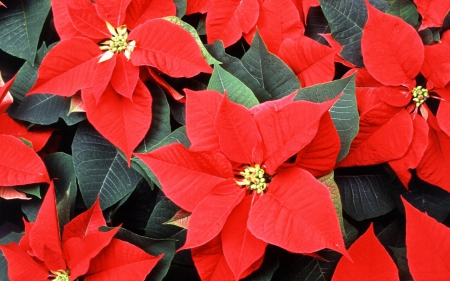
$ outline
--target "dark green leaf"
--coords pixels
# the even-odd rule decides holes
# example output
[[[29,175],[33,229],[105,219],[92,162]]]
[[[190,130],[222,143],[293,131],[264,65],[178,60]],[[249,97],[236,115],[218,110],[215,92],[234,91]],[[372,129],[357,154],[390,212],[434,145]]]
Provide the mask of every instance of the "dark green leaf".
[[[270,95],[263,87],[258,81],[244,66],[242,62],[238,59],[225,53],[223,42],[219,40],[215,40],[214,44],[205,46],[211,54],[213,56],[218,60],[222,62],[221,67],[237,78],[241,81],[248,87],[249,87],[258,99],[260,101],[270,100]]]
[[[183,230],[183,228],[171,225],[163,224],[165,222],[169,221],[176,213],[180,208],[167,198],[165,198],[156,204],[156,205],[148,221],[145,231],[145,236],[159,239],[163,239],[168,238]]]
[[[319,7],[310,7],[307,18],[307,23],[305,27],[305,36],[309,37],[322,44],[328,45],[327,40],[319,34],[326,34],[331,32],[328,22],[323,13],[322,9]]]
[[[116,238],[128,242],[140,248],[149,254],[154,256],[158,256],[164,254],[162,258],[152,270],[150,274],[146,279],[146,281],[158,281],[163,279],[169,269],[170,265],[175,253],[175,242],[168,240],[158,240],[146,237],[140,236],[125,229],[121,228],[114,237]],[[100,229],[105,230],[112,228],[103,227]]]
[[[389,8],[386,11],[387,14],[390,14],[398,17],[402,19],[406,22],[413,26],[415,29],[419,28],[421,24],[418,20],[419,18],[419,14],[417,8],[412,1],[408,0],[387,0],[390,4]]]
[[[174,2],[176,6],[177,14],[175,15],[179,18],[182,18],[185,14],[186,12],[187,0],[174,0]]]
[[[225,70],[219,65],[215,63],[213,73],[211,77],[207,88],[209,89],[216,90],[222,93],[226,90],[229,99],[235,102],[243,105],[249,108],[259,104],[258,100],[250,89],[242,82],[231,74]]]
[[[408,262],[406,254],[406,248],[400,248],[390,247],[394,254],[394,258],[398,267],[400,276],[400,280],[413,280],[409,270]]]
[[[205,29],[206,23],[206,14],[204,14],[200,16],[199,22],[196,30],[197,30],[198,35],[206,35],[206,27]],[[215,43],[217,42],[221,42],[223,41],[216,40]],[[219,61],[221,61],[220,58]],[[222,44],[223,46],[223,43]]]
[[[324,14],[328,21],[331,31],[332,36],[343,48],[340,54],[342,58],[343,58],[355,65],[360,67],[364,67],[361,51],[361,41],[363,28],[367,20],[367,11],[364,0],[343,0],[339,1],[329,0],[318,0],[321,6]]]
[[[256,78],[259,83],[270,95],[270,100],[279,99],[288,95],[294,92],[300,88],[300,83],[297,77],[289,67],[279,58],[268,51],[264,42],[257,31],[254,37],[250,48],[245,54],[242,59],[242,63],[247,70]],[[269,100],[267,99],[259,100],[262,102]]]
[[[0,245],[4,245],[8,244],[12,242],[19,243],[20,240],[24,234],[25,233],[19,233],[11,232],[10,234],[0,240]],[[4,256],[1,250],[0,252],[0,280],[5,280],[5,281],[9,280],[7,272],[8,267],[7,266],[7,261]]]
[[[300,90],[294,100],[306,100],[314,102],[324,102],[333,99],[341,93],[343,92],[343,94],[336,102],[330,110],[330,113],[334,124],[338,132],[341,142],[341,149],[337,161],[338,162],[344,158],[348,154],[351,143],[358,132],[359,128],[359,116],[356,103],[356,98],[355,75],[343,79],[337,80],[327,83],[315,85],[311,87],[305,88]]]
[[[335,176],[335,180],[338,185],[340,192],[344,211],[354,219],[359,221],[384,215],[391,211],[396,206],[386,189],[390,188],[391,184],[388,178],[383,175],[356,175],[352,176]]]
[[[151,126],[149,131],[140,145],[136,148],[135,152],[142,153],[148,151],[153,146],[157,144],[167,136],[171,133],[170,118],[170,110],[168,101],[165,94],[159,86],[153,83],[147,83],[153,99],[152,106],[152,121]]]
[[[32,195],[40,199],[41,199],[40,186],[40,184],[29,184],[31,185],[20,186],[16,186],[15,189],[22,192],[26,194]]]
[[[2,2],[9,8],[5,9],[0,9],[0,48],[11,55],[22,58],[32,63],[33,63],[35,57],[39,39],[44,22],[50,9],[51,4],[49,0],[11,0]]]
[[[102,209],[109,207],[116,203],[128,194],[135,188],[141,177],[137,172],[127,166],[127,162],[122,158],[114,146],[100,135],[94,128],[87,123],[84,123],[78,128],[74,138],[72,146],[74,166],[80,188],[81,193],[87,207],[91,206],[99,195]]]
[[[254,271],[251,275],[241,280],[244,281],[268,281],[272,280],[272,278],[275,272],[278,268],[279,267],[279,263],[278,250],[271,246],[269,244],[266,250],[263,262],[258,270]]]

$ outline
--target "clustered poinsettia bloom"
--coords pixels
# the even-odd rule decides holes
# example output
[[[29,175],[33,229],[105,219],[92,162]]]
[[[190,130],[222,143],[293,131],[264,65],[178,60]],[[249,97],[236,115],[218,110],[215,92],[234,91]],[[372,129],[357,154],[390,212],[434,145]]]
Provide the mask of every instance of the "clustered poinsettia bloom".
[[[66,97],[74,95],[78,90],[82,90],[82,98],[88,119],[101,134],[124,152],[128,158],[147,132],[151,123],[152,99],[148,89],[139,78],[140,66],[149,66],[173,77],[191,77],[202,72],[211,73],[211,68],[204,58],[198,45],[192,35],[179,26],[160,17],[176,15],[176,8],[174,2],[165,0],[153,1],[110,0],[90,1],[86,0],[52,0],[55,25],[61,40],[45,57],[39,69],[37,81],[29,93],[50,93]]]
[[[113,238],[119,228],[104,232],[99,231],[99,227],[106,225],[98,199],[92,207],[72,220],[65,226],[61,237],[56,206],[55,190],[52,182],[40,209],[35,222],[25,222],[25,233],[19,244],[13,243],[0,246],[8,263],[8,276],[11,281],[36,280],[41,281],[47,280],[62,281],[76,280],[81,277],[86,281],[102,281],[113,280],[120,276],[122,280],[144,280],[150,271],[163,256],[153,257],[135,246],[119,239]]]
[[[41,159],[36,152],[40,151],[47,142],[54,129],[44,129],[29,131],[27,126],[14,120],[5,112],[13,100],[9,90],[15,78],[11,78],[5,85],[0,74],[0,197],[6,199],[29,199],[24,192],[18,190],[14,186],[45,182],[49,182],[49,178],[46,167]]]
[[[235,280],[245,277],[260,266],[267,244],[273,244],[295,253],[311,253],[327,248],[346,254],[337,216],[329,190],[314,177],[327,174],[333,169],[340,147],[340,141],[328,111],[335,101],[319,104],[303,101],[293,101],[295,93],[278,101],[267,102],[248,109],[229,100],[227,96],[211,90],[196,92],[186,90],[186,129],[191,145],[190,150],[177,142],[145,154],[138,155],[156,175],[166,196],[183,209],[192,213],[188,223],[187,239],[182,249],[191,248],[194,261],[202,280]]]
[[[448,172],[450,160],[450,125],[448,121],[450,92],[448,88],[450,77],[448,69],[450,45],[450,32],[444,32],[440,44],[424,46],[416,30],[400,18],[382,13],[367,3],[368,13],[368,20],[364,28],[361,44],[363,57],[366,68],[358,70],[356,81],[357,89],[358,108],[360,112],[360,131],[352,143],[349,154],[338,165],[344,167],[351,166],[370,165],[388,162],[406,188],[411,178],[410,169],[416,169],[418,177],[425,181],[450,191],[450,178]],[[436,116],[426,103],[429,98],[440,100]],[[426,79],[426,83],[417,86],[416,79],[420,71]],[[400,32],[403,36],[399,37]]]

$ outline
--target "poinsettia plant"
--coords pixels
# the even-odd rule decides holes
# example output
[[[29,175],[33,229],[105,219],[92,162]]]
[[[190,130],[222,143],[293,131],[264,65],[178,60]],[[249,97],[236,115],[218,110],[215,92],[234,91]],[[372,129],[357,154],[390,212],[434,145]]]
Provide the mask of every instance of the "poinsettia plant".
[[[450,280],[448,229],[450,225],[450,67],[450,1],[443,0],[195,0],[1,0],[0,7],[0,280],[9,280],[292,280]]]

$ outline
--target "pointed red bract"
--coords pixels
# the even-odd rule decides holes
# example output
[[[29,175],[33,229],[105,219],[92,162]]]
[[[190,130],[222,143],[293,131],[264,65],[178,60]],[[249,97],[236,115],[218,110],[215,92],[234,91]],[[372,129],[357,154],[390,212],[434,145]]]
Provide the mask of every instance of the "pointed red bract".
[[[286,38],[295,39],[304,35],[304,27],[301,21],[297,10],[291,0],[266,0],[260,10],[260,15],[256,24],[259,33],[266,45],[270,53],[277,54],[282,43]],[[252,37],[246,37],[247,41],[251,43]]]
[[[116,62],[114,70],[111,77],[111,85],[118,93],[131,100],[136,87],[139,79],[139,67],[132,65],[124,55],[116,55]]]
[[[73,7],[68,6],[67,8],[68,14],[72,23],[74,27],[82,33],[85,37],[99,40],[102,39],[108,38],[111,36],[105,21],[99,17],[93,4],[89,4],[89,2],[85,2],[86,4],[82,7],[79,6]]]
[[[216,112],[223,97],[219,92],[210,90],[196,92],[186,89],[185,88],[186,96],[186,121],[187,135],[191,143],[191,150],[211,150],[220,151],[220,147],[219,138],[216,132],[215,126]]]
[[[399,280],[398,269],[389,254],[378,240],[374,234],[373,225],[372,223],[367,231],[360,237],[354,243],[349,249],[348,252],[352,259],[352,262],[345,256],[340,260],[333,275],[332,281],[362,280],[367,281],[372,281],[387,280],[394,281]]]
[[[265,249],[268,243],[255,237],[247,228],[248,215],[251,208],[254,203],[256,194],[253,196],[247,196],[242,201],[232,212],[223,228],[221,235],[222,241],[223,252],[227,262],[235,276],[236,280],[254,263],[264,255]]]
[[[131,62],[135,65],[149,65],[157,68],[161,71],[173,77],[193,77],[201,72],[210,73],[213,71],[202,55],[199,47],[192,35],[179,26],[163,19],[152,19],[137,27],[130,33],[128,40],[136,40],[136,47],[131,55]]]
[[[231,102],[225,95],[218,108],[215,123],[215,128],[218,136],[221,149],[226,156],[231,160],[240,163],[259,164],[263,161],[262,140],[256,124],[247,108],[242,105]]]
[[[2,250],[4,255],[8,262],[8,276],[10,281],[36,280],[37,281],[48,281],[48,270],[37,263],[33,259],[29,254],[18,245],[14,243],[11,243],[7,245],[0,245],[0,250]]]
[[[112,76],[115,69],[117,59],[119,56],[114,55],[113,57],[96,65],[95,70],[93,74],[93,81],[95,81],[92,86],[91,90],[92,94],[95,98],[97,105],[102,95],[105,91],[109,84],[112,79]],[[121,77],[116,83],[122,83],[122,77]],[[73,101],[74,97],[72,97],[71,102]],[[80,99],[81,101],[81,96]]]
[[[290,67],[300,80],[302,87],[306,87],[318,84],[332,81],[335,71],[334,62],[335,52],[333,49],[319,43],[305,36],[301,36],[294,40],[287,38],[281,45],[278,53],[281,59]]]
[[[183,209],[192,212],[196,207],[210,192],[213,187],[228,178],[233,178],[233,173],[231,165],[228,159],[219,152],[209,151],[194,152],[189,150],[179,143],[175,143],[146,154],[139,154],[137,155],[155,174],[162,186],[166,196]]]
[[[257,0],[211,0],[206,20],[206,30],[208,43],[212,44],[215,40],[219,40],[223,41],[224,47],[228,47],[238,41],[241,37],[243,33],[248,33],[254,26],[258,18],[259,10],[259,5]]]
[[[145,278],[156,264],[163,256],[154,257],[148,254],[141,249],[126,242],[114,238],[109,245],[96,257],[92,260],[87,275],[84,279],[86,281],[109,280],[114,280],[119,277],[125,280],[144,280]]]
[[[445,133],[441,131],[438,131],[430,126],[428,136],[428,145],[421,161],[417,167],[417,175],[423,180],[439,187],[449,192],[450,192],[450,137]]]
[[[291,252],[312,253],[325,248],[331,249],[347,255],[335,209],[328,189],[307,172],[299,168],[291,168],[277,174],[270,184],[269,191],[265,194],[255,203],[250,211],[248,222],[248,227],[253,234],[260,239],[283,248]]]
[[[8,107],[12,102],[12,99],[7,98],[9,95],[10,97],[9,90],[12,86],[16,77],[17,76],[15,76],[6,83],[5,84],[0,74],[0,114],[4,113]]]
[[[8,186],[23,185],[32,183],[49,182],[49,177],[45,166],[40,157],[28,146],[14,136],[0,135],[0,186]]]
[[[359,132],[356,136],[351,145],[349,153],[338,165],[342,167],[372,165],[395,160],[405,155],[411,143],[413,135],[413,125],[408,113],[406,110],[393,107],[381,102],[379,105],[368,111],[360,117],[360,123]],[[396,134],[392,134],[395,130]]]
[[[123,151],[127,158],[130,159],[132,152],[143,139],[150,127],[152,116],[152,98],[147,88],[142,82],[138,81],[133,97],[133,101],[120,95],[110,86],[108,86],[97,104],[92,92],[88,89],[82,92],[82,96],[88,119],[93,126],[107,139],[116,146]]]
[[[423,53],[424,47],[421,39],[413,27],[401,19],[397,17],[383,13],[374,8],[366,1],[366,5],[368,10],[368,20],[364,28],[361,43],[361,47],[364,63],[371,75],[384,85],[393,86],[398,86],[402,85],[409,86],[420,71],[424,57]]]
[[[101,18],[105,21],[107,21],[112,25],[116,27],[121,26],[125,21],[125,19],[127,8],[131,0],[97,0],[93,3],[95,3],[96,10],[100,18]]]
[[[63,258],[61,243],[60,231],[56,207],[56,200],[53,182],[52,181],[44,199],[33,226],[30,232],[30,246],[32,249],[35,256],[46,263],[47,268],[54,270],[65,269],[65,262]],[[55,257],[51,259],[46,259],[46,255],[50,250]]]
[[[402,198],[406,213],[406,239],[407,257],[410,272],[415,281],[440,280],[450,280],[450,232],[449,228],[416,209]]]
[[[439,27],[443,25],[444,18],[450,9],[450,2],[446,0],[414,0],[414,2],[417,6],[418,11],[422,17],[422,24],[420,30],[424,29],[428,27]]]
[[[443,131],[448,135],[446,136],[450,136],[450,117],[449,119],[450,113],[450,101],[442,100],[440,103],[436,117],[440,128]]]
[[[428,79],[427,86],[431,83],[432,86],[438,88],[444,88],[450,81],[450,56],[447,55],[450,53],[450,32],[445,32],[441,38],[441,42],[436,44],[424,46],[424,61],[421,70],[422,74]]]
[[[232,211],[241,201],[245,195],[245,190],[239,187],[236,183],[234,179],[229,179],[218,184],[211,190],[211,194],[205,197],[196,207],[192,213],[188,223],[188,229],[186,241],[182,249],[194,248],[205,244],[218,235],[222,229],[229,215]],[[211,210],[211,206],[215,206],[212,212]]]
[[[53,16],[55,27],[61,40],[71,39],[70,38],[83,36],[82,33],[75,28],[72,23],[67,9],[67,2],[70,0],[57,0],[52,2],[52,8]]]
[[[203,14],[207,12],[212,1],[213,0],[189,0],[191,1],[187,1],[186,10],[186,15],[192,14],[195,13],[201,13]]]
[[[131,30],[140,24],[144,23],[147,20],[156,18],[160,18],[168,16],[176,16],[176,7],[174,1],[160,0],[134,0],[130,2],[127,10],[126,23],[127,27]]]
[[[91,87],[92,83],[92,75],[102,52],[94,42],[86,38],[76,38],[63,41],[56,45],[45,57],[39,69],[37,82],[33,87],[28,94],[37,93],[50,93],[62,96],[72,96],[78,90]]]
[[[152,80],[156,82],[165,92],[169,94],[172,98],[181,103],[185,103],[185,97],[182,95],[176,90],[154,70],[150,67],[147,67],[148,73]]]

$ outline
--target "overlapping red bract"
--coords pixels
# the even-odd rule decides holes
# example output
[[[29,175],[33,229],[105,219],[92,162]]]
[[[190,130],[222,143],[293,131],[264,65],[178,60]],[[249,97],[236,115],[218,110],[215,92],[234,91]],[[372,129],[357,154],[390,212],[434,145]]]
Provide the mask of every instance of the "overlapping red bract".
[[[154,67],[173,77],[192,77],[201,72],[211,73],[211,69],[202,55],[199,47],[192,36],[181,27],[159,17],[175,15],[176,9],[172,1],[132,1],[128,0],[98,1],[92,3],[88,1],[59,0],[53,2],[56,29],[63,40],[45,56],[39,71],[36,83],[29,93],[51,93],[67,97],[74,95],[79,90],[83,90],[83,100],[89,100],[86,109],[88,119],[100,133],[123,151],[128,158],[146,133],[151,122],[151,97],[149,92],[144,93],[139,78],[139,66],[144,65]],[[116,28],[124,24],[131,30],[127,42],[136,41],[136,46],[132,52],[130,60],[126,58],[123,51],[105,61],[99,62],[104,53],[99,47],[100,42],[111,38],[112,31],[108,30],[106,21]],[[99,108],[116,113],[98,118]],[[137,126],[126,120],[141,119]],[[123,97],[128,99],[122,107],[118,101]],[[144,118],[139,114],[148,111]],[[101,98],[105,95],[116,98]],[[93,100],[85,95],[93,96]]]
[[[144,280],[148,273],[156,264],[161,257],[153,257],[137,247],[113,237],[119,228],[105,232],[101,232],[97,229],[105,224],[98,199],[91,208],[74,219],[65,226],[61,239],[56,206],[55,190],[52,182],[34,223],[26,223],[25,234],[19,244],[11,243],[0,247],[8,262],[8,276],[11,281],[34,280],[47,280],[50,274],[61,270],[70,273],[70,280],[75,280],[79,277],[84,276],[84,280],[110,280],[120,276],[136,280]]]
[[[301,161],[288,163],[288,159],[304,149],[297,157],[308,155],[323,155],[316,149],[330,148],[334,151],[325,157],[330,157],[329,166],[314,170],[317,174],[328,173],[333,167],[340,148],[338,137],[328,111],[334,101],[318,104],[302,101],[292,102],[292,95],[278,101],[260,105],[250,110],[213,91],[187,92],[186,112],[187,132],[193,148],[188,149],[178,143],[169,145],[146,154],[137,155],[153,170],[162,185],[164,193],[179,206],[192,213],[189,222],[186,242],[182,249],[192,248],[194,261],[203,280],[220,280],[218,273],[227,274],[230,269],[235,279],[241,278],[254,265],[262,258],[267,243],[274,244],[293,252],[310,253],[327,248],[346,253],[333,204],[328,189],[307,171],[315,166],[314,158],[306,157]],[[267,192],[262,196],[238,186],[234,175],[238,170],[259,163],[271,178]],[[326,140],[319,136],[321,131],[334,130]],[[312,145],[315,141],[321,142],[322,146]],[[288,236],[302,239],[284,239]],[[303,118],[297,118],[300,111]],[[206,246],[214,242],[214,246]]]

